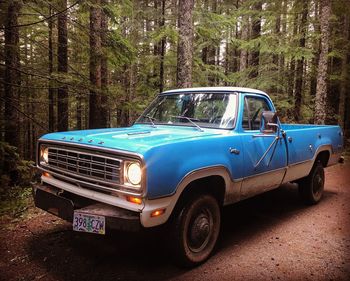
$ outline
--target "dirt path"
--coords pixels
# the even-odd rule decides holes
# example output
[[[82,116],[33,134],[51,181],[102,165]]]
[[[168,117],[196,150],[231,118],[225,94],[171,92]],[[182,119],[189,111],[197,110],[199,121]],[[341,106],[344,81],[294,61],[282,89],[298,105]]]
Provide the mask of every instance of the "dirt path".
[[[167,252],[161,243],[172,243],[163,235],[155,231],[139,234],[114,233],[113,236],[99,236],[72,232],[70,225],[49,214],[30,208],[24,220],[8,222],[2,221],[0,233],[0,280],[177,280],[346,280],[350,280],[350,164],[344,164],[326,169],[326,191],[323,201],[315,207],[305,207],[299,202],[295,186],[289,185],[225,209],[222,235],[217,251],[208,262],[197,268],[190,270],[182,270],[173,265]]]

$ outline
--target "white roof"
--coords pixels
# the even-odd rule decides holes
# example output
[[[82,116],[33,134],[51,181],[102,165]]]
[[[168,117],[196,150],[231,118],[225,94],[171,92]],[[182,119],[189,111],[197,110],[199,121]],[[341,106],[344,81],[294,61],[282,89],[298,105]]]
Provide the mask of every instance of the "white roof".
[[[234,92],[253,93],[268,95],[266,93],[260,90],[250,88],[240,87],[197,87],[195,88],[186,88],[170,90],[162,92],[162,94],[174,93],[191,92],[195,92],[193,91],[200,92],[208,92],[206,91],[215,92],[230,91]]]

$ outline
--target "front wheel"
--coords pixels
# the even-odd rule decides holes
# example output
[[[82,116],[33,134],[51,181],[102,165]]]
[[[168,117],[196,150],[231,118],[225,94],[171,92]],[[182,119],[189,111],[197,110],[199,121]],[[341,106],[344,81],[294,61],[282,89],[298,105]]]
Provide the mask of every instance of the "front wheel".
[[[301,180],[300,179],[299,186],[299,192],[301,197],[305,203],[311,205],[316,204],[321,200],[324,190],[325,177],[323,165],[319,162],[317,162],[313,167],[309,175]]]
[[[172,231],[176,242],[173,244],[173,248],[177,262],[182,266],[191,267],[198,265],[208,259],[216,244],[220,230],[220,221],[221,219],[220,208],[216,199],[212,195],[204,194],[198,197],[188,201],[180,210],[180,211],[174,222]]]

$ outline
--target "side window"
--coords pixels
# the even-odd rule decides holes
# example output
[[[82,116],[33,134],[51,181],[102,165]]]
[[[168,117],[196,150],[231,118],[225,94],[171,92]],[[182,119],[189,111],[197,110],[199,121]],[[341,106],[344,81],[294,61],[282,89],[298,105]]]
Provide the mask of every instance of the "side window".
[[[242,122],[242,126],[244,130],[259,130],[260,126],[261,115],[263,111],[269,111],[270,109],[268,104],[266,100],[262,98],[255,97],[251,97],[247,96],[249,97],[245,97],[244,104],[243,118]]]

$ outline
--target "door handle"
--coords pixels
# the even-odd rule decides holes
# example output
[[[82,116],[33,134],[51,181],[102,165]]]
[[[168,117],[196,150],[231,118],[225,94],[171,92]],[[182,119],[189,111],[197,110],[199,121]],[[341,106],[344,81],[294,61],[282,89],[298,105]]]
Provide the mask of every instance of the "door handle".
[[[240,151],[239,150],[234,148],[231,148],[229,149],[230,153],[238,155],[240,154]]]

